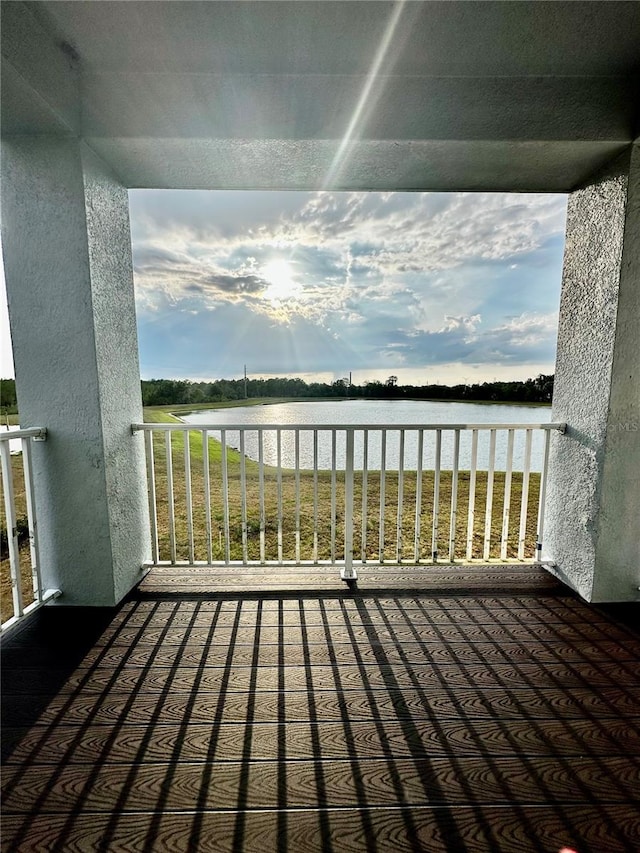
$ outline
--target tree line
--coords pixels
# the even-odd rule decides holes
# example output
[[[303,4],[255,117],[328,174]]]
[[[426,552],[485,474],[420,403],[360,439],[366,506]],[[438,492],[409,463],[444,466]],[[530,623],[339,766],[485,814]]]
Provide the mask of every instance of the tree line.
[[[339,379],[331,383],[307,382],[297,378],[246,379],[229,380],[221,379],[210,382],[196,382],[188,380],[154,379],[141,381],[142,397],[144,406],[188,404],[193,405],[240,400],[247,398],[332,398],[419,399],[550,403],[552,398],[554,376],[542,374],[524,381],[498,381],[473,384],[458,384],[450,386],[438,384],[414,385],[400,385],[396,376],[391,376],[384,382],[375,380],[359,385],[351,384],[348,379]],[[15,413],[17,405],[15,379],[0,379],[0,408],[2,412]]]
[[[550,403],[552,399],[554,375],[541,374],[525,381],[498,381],[448,386],[439,384],[413,385],[399,385],[396,376],[390,376],[385,382],[373,380],[360,385],[351,384],[348,379],[339,379],[331,383],[312,382],[308,383],[298,378],[246,379],[228,380],[224,379],[208,382],[161,379],[142,380],[142,397],[144,406],[184,404],[200,404],[233,401],[248,398],[339,398],[464,400],[477,401]]]

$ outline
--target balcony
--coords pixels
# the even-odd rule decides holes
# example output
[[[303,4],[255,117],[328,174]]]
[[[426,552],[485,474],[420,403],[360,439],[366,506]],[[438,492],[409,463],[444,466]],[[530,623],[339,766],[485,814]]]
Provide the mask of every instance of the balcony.
[[[590,608],[535,562],[542,539],[549,436],[565,425],[470,425],[422,427],[328,427],[329,469],[319,468],[320,428],[267,426],[263,428],[138,424],[145,436],[154,566],[122,605],[112,609],[46,608],[16,626],[3,640],[3,850],[256,850],[535,850],[636,850],[640,837],[637,785],[640,762],[640,633],[629,608]],[[266,465],[270,440],[281,464],[291,443],[293,467]],[[542,472],[531,471],[536,429],[542,441]],[[305,479],[314,508],[304,533]],[[305,441],[312,447],[313,469],[301,468]],[[383,452],[383,466],[369,470],[374,446]],[[430,446],[437,464],[434,470],[421,470]],[[252,543],[249,532],[254,511],[259,521]],[[370,537],[363,518],[378,522]],[[463,470],[466,443],[472,467]],[[253,441],[258,463],[246,456]],[[445,562],[438,561],[441,535]],[[405,515],[414,527],[405,535]]]
[[[333,587],[296,593],[256,592],[254,582],[232,593],[168,592],[164,584],[155,589],[153,572],[125,603],[111,612],[49,607],[3,643],[4,765],[3,850],[369,850],[523,850],[632,851],[640,841],[637,775],[640,763],[639,668],[640,634],[629,610],[588,606],[538,567],[526,567],[489,579],[482,568],[423,567],[412,572],[412,590],[397,588],[391,569],[384,590],[368,588],[365,576],[353,593],[332,573]],[[271,569],[267,586],[278,588],[278,570]],[[465,586],[455,584],[461,570]]]
[[[34,502],[25,554],[9,525],[11,630],[2,636],[5,784],[2,848],[13,850],[452,850],[634,851],[640,848],[638,792],[638,627],[640,471],[639,255],[638,14],[633,3],[521,3],[370,3],[295,4],[190,2],[172,3],[2,3],[2,245],[22,426],[47,428],[47,442],[30,444],[32,477],[22,496]],[[519,553],[524,471],[513,472],[507,536],[503,534],[507,470],[495,474],[489,537],[485,494],[475,493],[470,564],[467,560],[472,464],[461,463],[455,502],[449,469],[418,479],[417,470],[355,464],[352,474],[318,472],[318,551],[313,547],[314,513],[296,523],[295,464],[282,472],[282,508],[278,511],[278,476],[265,482],[265,507],[275,504],[262,555],[259,464],[229,455],[227,524],[221,467],[206,500],[204,466],[181,463],[193,443],[130,431],[142,418],[127,190],[133,188],[565,192],[569,194],[552,418],[568,430],[550,435],[547,479],[531,477],[522,558]],[[145,440],[159,463],[176,454],[173,467],[154,470],[157,501],[147,502]],[[193,534],[178,521],[187,501],[186,472],[192,473]],[[258,486],[243,513],[241,478],[257,475]],[[476,485],[489,494],[489,468],[477,467]],[[524,558],[553,562],[552,575]],[[367,482],[366,523],[358,525]],[[162,480],[172,470],[177,490]]]

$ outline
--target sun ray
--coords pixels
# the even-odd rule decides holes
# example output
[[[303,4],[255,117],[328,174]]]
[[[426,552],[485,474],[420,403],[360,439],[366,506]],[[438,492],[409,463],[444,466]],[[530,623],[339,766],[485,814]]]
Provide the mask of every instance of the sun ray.
[[[379,78],[382,66],[390,51],[398,25],[404,9],[406,0],[398,0],[394,6],[388,23],[368,73],[357,103],[351,116],[349,124],[338,147],[323,183],[323,189],[329,190],[339,183],[339,175],[347,159],[350,146],[353,140],[357,139],[368,111],[372,106],[372,91]]]

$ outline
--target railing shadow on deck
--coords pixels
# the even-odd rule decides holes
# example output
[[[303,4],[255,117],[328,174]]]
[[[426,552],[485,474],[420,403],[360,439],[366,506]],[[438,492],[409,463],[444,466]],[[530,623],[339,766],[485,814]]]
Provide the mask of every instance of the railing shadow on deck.
[[[31,850],[40,843],[71,850],[81,841],[90,849],[177,849],[276,850],[410,850],[520,849],[632,850],[640,830],[635,784],[640,752],[637,679],[640,638],[610,611],[589,608],[570,595],[518,592],[421,594],[416,590],[349,591],[318,593],[133,596],[114,612],[40,612],[31,632],[23,630],[3,646],[9,699],[8,718],[13,749],[5,764],[4,827],[6,850]]]

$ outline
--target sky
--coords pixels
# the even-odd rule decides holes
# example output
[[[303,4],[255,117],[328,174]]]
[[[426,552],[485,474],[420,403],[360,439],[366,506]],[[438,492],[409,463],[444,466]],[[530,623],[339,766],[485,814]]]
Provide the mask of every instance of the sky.
[[[197,380],[241,377],[245,364],[250,377],[291,376],[329,381],[351,375],[355,384],[397,376],[400,383],[423,384],[520,379],[553,372],[554,366],[566,206],[565,195],[462,193],[374,193],[133,190],[129,193],[141,378],[179,378]],[[3,333],[1,376],[8,376],[6,337]]]

